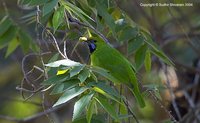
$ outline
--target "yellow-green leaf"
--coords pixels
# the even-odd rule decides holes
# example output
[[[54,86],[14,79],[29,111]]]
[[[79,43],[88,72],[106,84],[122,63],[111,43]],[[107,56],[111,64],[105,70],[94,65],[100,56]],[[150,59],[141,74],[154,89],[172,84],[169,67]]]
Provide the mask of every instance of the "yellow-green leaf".
[[[8,45],[8,46],[5,57],[7,57],[12,53],[16,50],[15,49],[19,46],[19,40],[18,42],[17,38],[14,38]]]
[[[146,52],[144,64],[145,64],[145,68],[147,72],[150,72],[151,68],[151,54],[149,50],[146,51]]]

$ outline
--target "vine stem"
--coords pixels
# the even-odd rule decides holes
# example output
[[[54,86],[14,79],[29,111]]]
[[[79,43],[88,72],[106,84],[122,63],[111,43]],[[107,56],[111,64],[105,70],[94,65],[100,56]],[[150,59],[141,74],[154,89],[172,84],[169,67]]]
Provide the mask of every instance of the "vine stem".
[[[177,123],[177,121],[171,113],[171,111],[168,111],[158,98],[157,98],[152,90],[148,90],[148,91],[151,96],[160,107],[165,111],[172,120],[173,122]]]
[[[139,121],[134,113],[129,105],[128,100],[124,97],[123,99],[124,103],[128,109],[128,112],[132,115],[136,122],[137,123],[139,123]],[[129,121],[130,123],[130,120]]]

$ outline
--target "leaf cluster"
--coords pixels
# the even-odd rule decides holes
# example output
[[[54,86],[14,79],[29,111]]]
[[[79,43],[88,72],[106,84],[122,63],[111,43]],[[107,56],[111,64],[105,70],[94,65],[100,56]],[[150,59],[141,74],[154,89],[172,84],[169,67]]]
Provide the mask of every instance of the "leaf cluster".
[[[85,65],[68,59],[63,59],[65,60],[60,60],[50,63],[49,63],[45,65],[49,67],[49,72],[53,71],[50,69],[53,69],[57,71],[56,75],[50,77],[42,83],[44,85],[53,87],[52,88],[52,90],[50,94],[54,95],[55,94],[62,94],[54,105],[55,106],[57,106],[67,102],[72,99],[78,96],[78,100],[75,102],[73,114],[73,121],[75,121],[79,118],[84,114],[86,115],[87,121],[89,123],[91,122],[92,116],[95,112],[96,115],[99,111],[99,107],[102,107],[105,111],[109,113],[112,118],[117,121],[125,118],[130,117],[129,115],[125,116],[124,112],[128,113],[127,112],[126,105],[121,101],[122,97],[114,87],[108,85],[107,80],[112,80],[114,79],[107,70],[97,67]],[[117,104],[122,106],[123,107],[120,114],[117,113],[116,108]],[[102,80],[97,79],[98,76],[103,76]]]

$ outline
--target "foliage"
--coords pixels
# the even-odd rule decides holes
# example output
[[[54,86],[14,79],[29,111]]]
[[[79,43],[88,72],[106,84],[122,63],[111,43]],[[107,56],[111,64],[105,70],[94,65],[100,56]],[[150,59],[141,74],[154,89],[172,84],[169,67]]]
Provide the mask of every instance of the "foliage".
[[[77,39],[83,35],[87,36],[89,31],[90,32],[97,35],[104,39],[113,39],[120,45],[128,44],[127,52],[129,56],[134,56],[134,65],[136,69],[136,72],[140,70],[143,65],[148,73],[151,69],[151,56],[154,55],[169,65],[173,65],[172,61],[168,58],[153,40],[150,33],[142,28],[129,18],[127,14],[117,7],[114,0],[77,0],[79,1],[71,0],[67,1],[63,0],[20,0],[18,5],[30,7],[31,11],[21,19],[28,24],[36,23],[37,28],[42,28],[42,40],[45,40],[46,36],[51,38],[53,37],[54,42],[57,46],[55,38],[56,37],[62,38],[62,43],[66,40],[72,41]],[[92,122],[94,113],[97,114],[101,108],[111,116],[113,120],[117,122],[131,117],[126,113],[130,110],[126,102],[126,98],[117,91],[116,86],[110,86],[108,81],[115,81],[115,78],[105,69],[85,64],[87,63],[76,62],[65,57],[62,61],[57,59],[53,62],[49,61],[45,66],[45,72],[50,76],[41,83],[46,87],[52,87],[50,94],[62,94],[53,106],[57,106],[67,102],[77,96],[77,101],[75,102],[73,114],[73,121],[77,120],[84,114],[88,123]],[[21,28],[7,15],[0,21],[0,49],[7,48],[6,57],[7,57],[14,52],[16,48],[20,46],[24,53],[28,53],[30,49],[35,53],[39,53],[39,47],[43,47],[38,42],[34,42],[34,37],[32,37]],[[66,30],[69,32],[60,37],[59,32]],[[78,31],[74,31],[74,24],[79,27]],[[57,71],[57,74],[52,75],[50,71]],[[118,112],[115,110],[120,107],[124,107]],[[39,7],[41,13],[37,12]],[[59,53],[60,49],[56,46]],[[39,18],[35,17],[37,14]]]

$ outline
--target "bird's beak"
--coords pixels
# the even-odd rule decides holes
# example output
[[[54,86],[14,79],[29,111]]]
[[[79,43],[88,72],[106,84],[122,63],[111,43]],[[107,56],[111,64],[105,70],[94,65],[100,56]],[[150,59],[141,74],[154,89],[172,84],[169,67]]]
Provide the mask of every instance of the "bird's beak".
[[[89,40],[85,37],[81,37],[80,36],[79,41],[83,42],[87,42]]]

